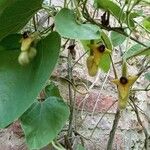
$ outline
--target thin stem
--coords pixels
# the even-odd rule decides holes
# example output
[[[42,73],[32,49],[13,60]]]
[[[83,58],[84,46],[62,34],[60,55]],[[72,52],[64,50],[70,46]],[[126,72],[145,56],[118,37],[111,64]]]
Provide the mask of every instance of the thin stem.
[[[107,150],[112,150],[113,143],[115,134],[119,121],[120,117],[121,117],[120,113],[121,113],[119,109],[117,109],[117,111],[115,115],[115,120],[114,118],[113,126],[109,135],[109,139],[107,145]]]
[[[88,51],[87,51],[81,55],[76,62],[72,65],[72,70],[76,64],[82,59],[82,57],[86,55]]]
[[[118,76],[114,65],[113,60],[111,55],[109,55],[112,63],[113,70],[115,77],[115,79],[118,79]]]
[[[72,137],[73,129],[73,120],[74,116],[73,118],[74,112],[74,104],[73,93],[71,87],[72,86],[69,82],[68,86],[69,92],[69,97],[70,109],[69,124],[68,133],[68,137],[71,138]],[[72,66],[71,68],[72,64],[72,56],[69,49],[68,50],[68,61],[67,59],[68,63],[68,77],[69,81],[72,81],[73,78],[72,73]],[[73,41],[71,39],[70,44],[71,46]],[[72,143],[71,140],[70,143]]]
[[[67,0],[64,0],[64,8],[67,8]]]
[[[34,14],[33,19],[34,30],[37,31],[36,20],[35,16]]]

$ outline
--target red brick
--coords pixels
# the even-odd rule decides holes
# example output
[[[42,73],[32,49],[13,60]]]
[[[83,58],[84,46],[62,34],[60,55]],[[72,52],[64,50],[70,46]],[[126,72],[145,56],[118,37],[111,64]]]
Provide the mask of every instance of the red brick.
[[[98,94],[99,94],[98,90],[92,90],[89,94],[88,98],[87,99],[83,101],[84,97],[83,95],[78,95],[76,99],[76,104],[78,108],[79,106],[79,109],[82,109],[84,106],[84,110],[89,111],[87,112],[92,112],[95,106],[95,112],[97,113],[98,112],[103,112],[107,111],[107,110],[115,101],[116,100],[115,97],[114,97],[110,95],[108,95],[100,94],[100,96],[97,103],[96,108],[95,105],[97,100]],[[116,112],[117,103],[116,103],[110,108],[109,112],[114,113]]]

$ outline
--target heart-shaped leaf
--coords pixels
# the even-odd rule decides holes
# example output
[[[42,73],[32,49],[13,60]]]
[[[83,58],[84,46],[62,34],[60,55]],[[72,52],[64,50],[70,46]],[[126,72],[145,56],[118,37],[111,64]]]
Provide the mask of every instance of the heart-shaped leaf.
[[[52,72],[57,61],[59,55],[60,43],[60,37],[57,32],[53,32],[44,39],[39,42],[37,46],[37,55],[31,63],[24,67],[20,66],[18,62],[18,56],[20,52],[19,50],[7,51],[6,50],[0,51],[0,79],[1,77],[0,84],[0,128],[2,128],[6,126],[14,120],[21,116],[29,107],[34,101],[48,78]]]
[[[30,149],[39,149],[47,145],[52,142],[53,139],[56,138],[57,135],[65,124],[65,123],[69,116],[69,111],[68,107],[63,101],[63,100],[57,97],[50,97],[43,102],[36,102],[25,112],[21,118],[21,123],[26,136],[26,140],[28,145]]]
[[[100,38],[100,34],[99,30],[100,30],[98,26],[90,24],[81,24],[77,22],[76,17],[73,11],[66,8],[62,9],[61,10],[56,16],[55,19],[56,29],[59,33],[62,36],[67,38],[76,39],[86,40],[87,39],[98,39]]]
[[[0,13],[0,40],[9,34],[14,33],[18,31],[24,27],[34,14],[36,12],[40,9],[42,4],[43,0],[32,0],[28,1],[24,0],[12,0],[14,1],[10,3],[9,1],[9,5]],[[2,3],[3,5],[6,3]]]

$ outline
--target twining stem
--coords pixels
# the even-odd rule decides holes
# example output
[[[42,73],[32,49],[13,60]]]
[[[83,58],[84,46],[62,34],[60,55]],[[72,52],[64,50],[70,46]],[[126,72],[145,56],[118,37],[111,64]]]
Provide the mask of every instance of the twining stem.
[[[68,86],[69,92],[69,98],[70,112],[69,121],[68,134],[68,138],[71,139],[72,139],[73,127],[73,122],[74,116],[73,118],[74,112],[74,103],[73,92],[71,88],[72,86],[69,82]],[[69,49],[68,50],[68,61],[67,59],[68,63],[68,77],[69,81],[72,81],[73,80],[72,69],[72,55]],[[71,45],[73,43],[71,39],[70,44]],[[72,143],[71,140],[70,143]]]
[[[121,116],[120,114],[121,112],[118,108],[117,111],[115,115],[115,120],[114,118],[113,126],[109,135],[109,139],[107,145],[107,150],[112,150],[113,143],[115,134],[119,121],[119,120]]]

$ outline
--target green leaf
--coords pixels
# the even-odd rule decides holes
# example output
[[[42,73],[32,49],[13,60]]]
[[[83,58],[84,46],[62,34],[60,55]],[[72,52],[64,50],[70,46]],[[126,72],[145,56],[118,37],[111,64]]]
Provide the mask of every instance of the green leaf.
[[[123,56],[124,59],[130,59],[130,58],[142,55],[150,55],[150,47],[145,49],[145,47],[140,44],[136,44],[134,45],[126,51],[124,55]],[[150,45],[149,43],[148,45]]]
[[[143,0],[141,1],[149,5],[150,3],[150,1],[148,0]]]
[[[2,49],[3,50],[15,50],[20,49],[21,45],[20,39],[21,41],[22,35],[20,34],[11,34],[7,36],[0,41],[0,46]]]
[[[0,124],[0,128],[2,128],[8,125],[23,114],[31,105],[34,101],[43,87],[46,81],[49,77],[52,72],[57,61],[59,55],[60,45],[60,37],[57,32],[53,32],[44,39],[39,42],[37,46],[37,55],[31,63],[24,67],[20,66],[18,62],[18,56],[20,52],[19,50],[9,51],[3,50],[5,51],[0,51],[0,70],[1,68],[0,75]]]
[[[81,24],[77,22],[76,17],[73,11],[66,8],[64,8],[60,10],[60,12],[56,15],[55,20],[56,29],[59,33],[62,36],[67,38],[76,39],[86,40],[87,39],[99,39],[100,37],[100,30],[98,26],[90,24]]]
[[[58,86],[56,86],[54,82],[51,82],[50,84],[45,87],[45,92],[47,97],[52,96],[60,97],[61,98],[60,92],[59,91]]]
[[[41,7],[43,0],[32,0],[28,1],[22,0],[13,0],[13,2],[6,7],[0,14],[0,40],[9,34],[14,33],[22,29],[28,22],[31,18]]]
[[[150,17],[146,18],[145,18],[143,22],[143,26],[149,31],[150,31]]]
[[[30,149],[39,149],[47,145],[53,141],[53,140],[61,130],[65,124],[69,116],[69,110],[67,106],[63,101],[62,99],[55,97],[50,97],[43,102],[36,102],[25,112],[21,118],[21,122],[23,129],[25,133],[27,143]]]
[[[122,44],[126,39],[126,36],[123,35],[113,31],[112,30],[110,35],[113,46],[115,47]]]
[[[149,72],[145,74],[145,78],[150,81],[150,72]]]

